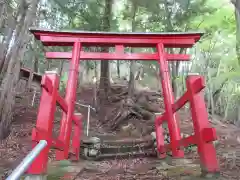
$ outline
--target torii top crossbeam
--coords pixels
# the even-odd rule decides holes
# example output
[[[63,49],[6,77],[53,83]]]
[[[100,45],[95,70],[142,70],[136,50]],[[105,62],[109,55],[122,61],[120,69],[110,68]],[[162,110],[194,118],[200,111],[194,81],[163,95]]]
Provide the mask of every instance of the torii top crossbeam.
[[[115,53],[105,53],[87,52],[81,51],[80,59],[91,60],[153,60],[159,59],[157,53],[124,53],[124,47],[145,47],[156,48],[157,44],[161,43],[166,48],[191,48],[201,37],[204,34],[200,32],[189,32],[181,33],[177,32],[161,33],[138,33],[116,32],[104,32],[82,31],[70,31],[64,30],[60,31],[44,29],[34,28],[30,28],[30,32],[39,40],[46,46],[72,46],[76,42],[81,42],[81,46],[115,46]],[[73,53],[69,52],[46,52],[46,58],[53,59],[71,59]],[[167,61],[176,60],[180,60],[185,61],[190,59],[189,55],[181,54],[167,54]]]
[[[84,45],[93,45],[91,46],[100,45],[107,45],[111,46],[113,45],[120,44],[129,45],[137,47],[154,47],[158,43],[164,43],[165,47],[188,48],[192,47],[200,38],[204,34],[200,32],[191,32],[181,33],[177,32],[161,33],[145,33],[111,32],[76,31],[70,30],[72,31],[65,30],[59,31],[42,29],[34,28],[30,28],[30,32],[34,34],[37,39],[42,41],[44,45],[49,46],[71,46],[74,42],[79,41]]]

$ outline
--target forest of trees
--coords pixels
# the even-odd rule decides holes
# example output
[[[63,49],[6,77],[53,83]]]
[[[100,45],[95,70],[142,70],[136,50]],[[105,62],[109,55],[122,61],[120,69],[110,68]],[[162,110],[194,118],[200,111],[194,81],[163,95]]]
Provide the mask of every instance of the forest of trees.
[[[179,97],[185,90],[185,79],[188,73],[198,73],[205,76],[207,86],[205,90],[205,97],[210,115],[217,115],[221,117],[222,121],[229,121],[240,126],[240,0],[152,0],[150,1],[142,0],[34,0],[0,0],[0,46],[0,72],[1,76],[0,115],[0,139],[4,139],[9,134],[12,120],[12,112],[17,92],[15,90],[19,77],[20,67],[29,67],[33,71],[41,73],[49,69],[56,68],[60,69],[63,79],[66,79],[63,69],[65,61],[45,61],[44,56],[45,47],[38,43],[28,31],[29,27],[37,27],[51,29],[68,29],[92,31],[110,31],[119,32],[123,31],[134,32],[174,32],[201,31],[205,32],[200,42],[193,48],[186,52],[192,55],[192,62],[174,62],[170,64],[172,83],[175,96]],[[157,62],[124,62],[118,61],[114,62],[102,61],[82,61],[81,65],[87,73],[93,71],[96,77],[100,77],[99,89],[101,90],[101,103],[107,100],[110,83],[110,78],[121,78],[122,71],[121,66],[127,65],[129,68],[129,90],[128,92],[130,97],[134,90],[136,77],[140,73],[142,78],[142,83],[149,82],[149,79],[155,79],[159,68]],[[109,68],[113,63],[117,68],[115,77],[110,72]],[[173,49],[178,53],[185,53],[183,49]],[[101,51],[107,51],[110,49],[101,49]],[[135,70],[141,68],[141,72]],[[145,83],[145,87],[150,85]],[[61,48],[55,50],[61,51]]]

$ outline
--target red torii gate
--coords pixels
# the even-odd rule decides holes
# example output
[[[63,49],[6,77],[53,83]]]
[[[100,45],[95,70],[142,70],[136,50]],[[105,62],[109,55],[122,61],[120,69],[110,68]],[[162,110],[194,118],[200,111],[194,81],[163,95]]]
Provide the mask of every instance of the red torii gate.
[[[78,73],[79,73],[79,60],[153,60],[158,61],[160,68],[160,74],[166,112],[156,118],[155,122],[157,139],[157,149],[161,156],[165,157],[165,152],[171,150],[173,157],[180,158],[184,156],[184,152],[180,149],[183,145],[185,147],[191,144],[196,144],[202,165],[208,172],[218,172],[219,168],[215,149],[212,141],[216,140],[216,134],[215,129],[210,126],[203,96],[200,92],[205,86],[203,77],[196,75],[188,76],[186,81],[187,85],[187,92],[175,102],[172,91],[168,66],[168,61],[186,61],[190,60],[190,56],[185,54],[168,54],[164,48],[190,48],[199,40],[203,33],[123,33],[101,32],[71,31],[57,31],[31,28],[30,31],[35,35],[36,39],[40,40],[44,46],[73,46],[72,52],[46,52],[46,58],[51,59],[67,59],[71,60],[65,98],[61,97],[58,92],[59,76],[55,73],[47,73],[43,76],[42,83],[42,93],[36,126],[33,130],[32,137],[34,147],[39,140],[43,139],[47,141],[48,145],[34,161],[28,171],[29,174],[40,174],[46,171],[48,159],[48,154],[50,147],[57,148],[56,153],[57,160],[69,159],[69,154],[73,153],[78,161],[79,157],[81,127],[81,118],[74,114],[74,110],[76,95]],[[190,102],[194,130],[195,134],[186,138],[182,139],[178,122],[175,112],[185,105],[188,102]],[[56,105],[57,103],[63,110],[59,137],[55,139],[52,136],[53,122]],[[156,53],[124,53],[124,47],[149,47],[158,49]],[[88,47],[91,46],[102,46],[115,47],[115,52],[110,53],[96,52],[84,52],[82,47]],[[167,121],[170,135],[170,144],[164,145],[163,130],[161,126],[163,121]],[[72,149],[70,149],[70,139],[72,123],[74,123],[74,133],[72,143]]]

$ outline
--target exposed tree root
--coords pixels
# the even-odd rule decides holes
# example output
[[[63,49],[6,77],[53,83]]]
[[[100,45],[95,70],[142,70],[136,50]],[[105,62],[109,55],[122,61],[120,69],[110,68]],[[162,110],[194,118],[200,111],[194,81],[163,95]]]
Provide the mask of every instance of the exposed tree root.
[[[115,130],[121,125],[127,122],[132,119],[136,119],[140,121],[142,120],[146,121],[151,119],[151,123],[154,119],[154,113],[163,111],[161,109],[162,106],[160,97],[160,93],[156,92],[147,92],[143,91],[139,92],[136,92],[133,97],[128,97],[127,87],[119,86],[116,87],[112,87],[111,92],[112,90],[112,96],[109,97],[109,101],[112,103],[117,104],[119,105],[111,111],[113,112],[107,114],[107,115],[102,123],[107,125],[108,126],[110,130]]]

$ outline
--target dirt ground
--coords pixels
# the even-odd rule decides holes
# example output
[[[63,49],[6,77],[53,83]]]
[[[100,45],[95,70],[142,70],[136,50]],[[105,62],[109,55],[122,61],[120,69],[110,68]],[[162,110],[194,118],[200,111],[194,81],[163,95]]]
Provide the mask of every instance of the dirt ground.
[[[39,95],[37,95],[35,103],[33,107],[31,105],[31,100],[32,94],[30,93],[21,99],[17,99],[17,103],[14,112],[14,120],[11,134],[7,139],[0,143],[0,176],[17,166],[31,149],[31,131],[35,124],[37,115],[37,109],[39,101]],[[107,180],[114,179],[179,179],[180,175],[177,177],[169,177],[158,167],[161,166],[161,162],[156,158],[129,158],[125,159],[117,159],[94,162],[84,162],[86,165],[80,164],[86,168],[83,168],[76,174],[74,179],[88,180],[101,179]],[[212,125],[217,129],[219,139],[216,144],[217,152],[221,169],[221,179],[240,179],[240,129],[233,125],[220,123],[219,117],[212,117],[211,120]],[[191,134],[191,123],[189,114],[185,110],[178,112],[181,120],[181,127],[184,133]],[[96,133],[103,133],[107,131],[98,121],[97,116],[93,113],[91,117],[90,128],[90,135],[94,135]],[[79,101],[84,104],[92,104],[93,91],[90,89],[85,88],[78,96]],[[134,136],[141,136],[145,126],[152,126],[154,125],[148,122],[138,122],[136,118],[132,123],[134,124],[138,124],[141,129],[137,134],[131,135]],[[186,154],[186,159],[198,160],[198,154],[194,151]],[[58,133],[59,122],[61,113],[57,113],[55,121],[55,133]],[[87,108],[77,108],[86,118],[87,114]],[[50,153],[49,161],[54,163],[54,152]],[[114,133],[121,134],[121,132],[112,132]]]

